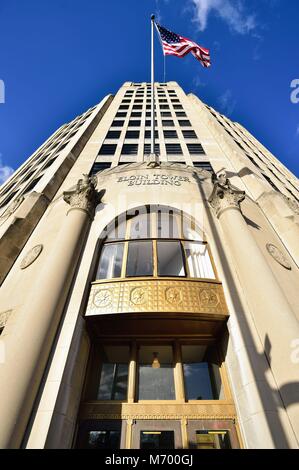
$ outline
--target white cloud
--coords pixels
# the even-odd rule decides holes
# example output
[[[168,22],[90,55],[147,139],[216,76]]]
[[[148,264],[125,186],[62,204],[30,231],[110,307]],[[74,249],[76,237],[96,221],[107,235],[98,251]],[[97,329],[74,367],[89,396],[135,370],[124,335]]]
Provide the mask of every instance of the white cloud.
[[[12,174],[14,171],[12,167],[3,164],[2,162],[1,155],[0,158],[0,185],[4,183]]]
[[[219,107],[222,113],[228,115],[226,116],[230,116],[233,112],[237,103],[235,99],[233,98],[232,91],[228,89],[218,98]]]
[[[204,31],[207,27],[209,16],[214,13],[227,23],[231,31],[241,34],[247,34],[253,31],[257,26],[255,15],[251,14],[246,11],[242,0],[191,0],[194,11],[194,20],[198,23],[200,31]]]

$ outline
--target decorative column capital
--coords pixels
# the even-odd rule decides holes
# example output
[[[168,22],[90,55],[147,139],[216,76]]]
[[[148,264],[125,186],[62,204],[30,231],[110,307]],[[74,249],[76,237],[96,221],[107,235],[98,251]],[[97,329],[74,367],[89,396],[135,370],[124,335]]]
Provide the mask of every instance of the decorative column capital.
[[[218,219],[224,210],[231,209],[236,209],[240,210],[240,204],[245,198],[245,192],[240,190],[232,185],[227,177],[225,172],[222,172],[212,178],[214,185],[212,193],[208,201],[215,211]]]
[[[93,218],[94,212],[96,205],[100,202],[103,192],[98,193],[96,190],[96,178],[89,178],[88,175],[83,175],[83,178],[78,181],[75,189],[70,190],[63,193],[63,198],[66,203],[70,205],[70,208],[68,212],[75,209],[84,211],[88,214],[90,218]]]

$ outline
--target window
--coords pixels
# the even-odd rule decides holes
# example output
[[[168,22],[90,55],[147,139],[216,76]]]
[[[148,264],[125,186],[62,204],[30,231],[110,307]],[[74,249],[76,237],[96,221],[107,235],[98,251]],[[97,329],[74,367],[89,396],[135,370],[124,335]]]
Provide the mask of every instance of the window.
[[[114,120],[111,125],[113,127],[122,127],[124,123],[123,119],[122,121],[118,120]]]
[[[122,155],[137,155],[138,149],[138,144],[124,144],[121,151]]]
[[[146,120],[145,123],[146,128],[147,127],[151,127],[151,120]],[[154,125],[157,126],[157,122],[155,119]]]
[[[215,279],[215,275],[207,244],[202,239],[201,233],[197,231],[193,220],[183,216],[180,211],[162,206],[143,206],[131,212],[129,216],[124,214],[107,226],[104,232],[104,238],[97,270],[96,279],[110,279],[119,278],[123,276],[132,277],[152,276],[159,277],[184,277],[196,279]],[[134,180],[135,186],[142,186],[146,181],[145,177],[135,175]],[[150,143],[145,149],[146,153],[150,153]],[[158,151],[157,145],[154,151]],[[173,184],[170,180],[169,184]]]
[[[185,387],[185,395],[187,400],[218,400],[224,398],[223,392],[223,388],[220,375],[219,366],[215,357],[216,353],[215,348],[210,348],[204,345],[182,345],[182,358]]]
[[[96,279],[106,279],[117,278],[121,276],[122,263],[124,247],[124,243],[118,243],[116,244],[110,244],[104,245],[102,250],[98,269]]]
[[[183,107],[184,106],[175,104],[174,103],[173,108],[177,110],[179,109],[183,109]]]
[[[151,138],[151,131],[149,130],[145,130],[144,138],[147,139]],[[159,130],[155,130],[154,132],[155,136],[155,138],[159,138],[158,131]]]
[[[122,103],[130,103],[131,101],[131,99],[124,99],[123,98]]]
[[[186,113],[184,112],[180,112],[178,111],[175,113],[177,117],[186,117]]]
[[[189,120],[179,120],[179,125],[182,127],[186,127],[191,126],[191,124]]]
[[[106,134],[106,139],[118,139],[120,137],[121,131],[108,131],[107,136]]]
[[[138,400],[175,400],[174,374],[173,351],[171,346],[163,345],[149,345],[147,346],[141,346],[139,350],[138,365]]]
[[[141,110],[142,109],[142,105],[133,105],[133,108],[131,109],[136,110]]]
[[[128,372],[128,368],[130,357],[130,349],[129,345],[107,344],[97,345],[96,346],[93,359],[93,379],[89,385],[88,394],[88,399],[105,400],[127,400]]]
[[[129,241],[128,254],[126,276],[130,277],[147,276],[153,276],[152,243],[148,241]]]
[[[161,113],[161,117],[171,117],[171,112],[169,111],[162,111]]]
[[[167,99],[159,99],[159,103],[167,103]]]
[[[117,145],[115,144],[103,144],[101,147],[100,152],[99,150],[99,155],[114,155],[114,154],[116,150]]]
[[[140,112],[132,112],[131,115],[131,117],[141,117],[142,115],[142,113]]]
[[[166,144],[166,152],[168,155],[177,154],[183,154],[180,144]]]
[[[116,117],[126,117],[127,113],[125,112],[117,112],[115,116]]]
[[[167,139],[167,138],[172,139],[177,139],[178,137],[177,132],[174,130],[165,130],[163,131],[164,135],[164,138]]]
[[[171,102],[174,103],[179,103],[180,102],[179,99],[176,99],[171,97]]]
[[[203,149],[201,144],[187,144],[188,149],[190,154],[193,155],[201,154],[205,154],[204,150]]]
[[[144,143],[144,153],[146,154],[150,154],[151,152],[151,145],[150,143],[146,143],[145,145]],[[155,153],[159,154],[160,152],[160,145],[156,143],[155,142],[155,146],[154,149]]]
[[[214,173],[214,171],[210,163],[208,162],[193,162],[193,166],[199,168],[209,171],[213,173]]]
[[[174,431],[160,431],[154,430],[156,431],[140,431],[140,449],[175,449],[175,444]]]
[[[169,105],[160,105],[160,109],[163,110],[169,110],[169,108],[170,110]]]
[[[100,171],[107,169],[111,167],[111,163],[96,162],[92,167],[92,168],[89,175],[91,176],[94,175]]]
[[[143,99],[135,99],[134,104],[137,103],[142,103],[143,101]]]
[[[171,120],[162,120],[162,125],[165,127],[172,127],[174,126],[174,122]]]
[[[125,135],[125,139],[138,139],[139,137],[139,130],[130,130],[128,131],[127,131]]]
[[[139,120],[130,120],[128,124],[129,127],[140,127],[141,123],[141,121]]]
[[[119,108],[121,110],[127,110],[129,107],[129,105],[120,105]]]
[[[187,138],[193,138],[191,139],[197,138],[197,136],[194,130],[183,130],[182,132],[184,137]]]
[[[185,270],[182,249],[180,241],[158,241],[157,244],[158,268],[158,276],[184,277],[186,275]]]

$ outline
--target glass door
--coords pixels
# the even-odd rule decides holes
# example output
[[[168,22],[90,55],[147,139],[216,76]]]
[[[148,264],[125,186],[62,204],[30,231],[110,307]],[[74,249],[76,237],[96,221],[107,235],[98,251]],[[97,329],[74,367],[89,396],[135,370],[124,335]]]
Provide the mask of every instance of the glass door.
[[[189,420],[187,427],[188,433],[189,448],[201,450],[202,449],[235,449],[240,447],[234,422],[229,420],[225,421],[221,421]]]
[[[173,421],[145,420],[135,421],[132,430],[133,435],[132,438],[132,448],[137,449],[177,449],[182,448],[182,440],[181,435],[180,422]]]

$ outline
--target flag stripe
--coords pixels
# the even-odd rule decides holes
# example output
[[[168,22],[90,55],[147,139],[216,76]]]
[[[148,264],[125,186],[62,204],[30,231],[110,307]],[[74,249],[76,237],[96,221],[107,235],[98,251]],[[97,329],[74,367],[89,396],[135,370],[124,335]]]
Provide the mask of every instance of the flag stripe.
[[[184,57],[191,52],[194,57],[205,67],[209,67],[211,65],[210,58],[210,53],[209,49],[204,48],[198,45],[197,43],[170,31],[160,25],[156,23],[156,26],[160,37],[164,55],[174,55],[180,58]]]

